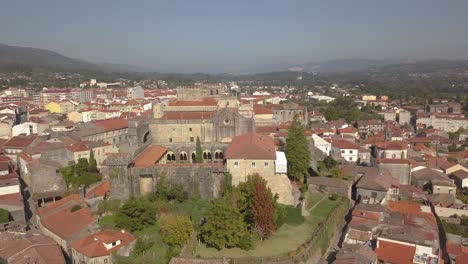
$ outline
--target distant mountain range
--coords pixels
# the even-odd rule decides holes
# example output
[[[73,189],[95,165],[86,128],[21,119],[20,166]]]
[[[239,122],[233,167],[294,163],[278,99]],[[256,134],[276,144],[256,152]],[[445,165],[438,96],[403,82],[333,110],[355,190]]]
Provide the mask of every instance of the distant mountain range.
[[[320,62],[312,62],[288,68],[289,71],[323,73],[327,74],[334,73],[350,73],[357,72],[398,74],[419,73],[427,73],[443,71],[453,71],[468,70],[468,60],[453,60],[435,59],[407,61],[401,60],[381,60],[359,59],[339,59]]]
[[[15,46],[0,44],[0,69],[17,68],[17,67],[26,68],[33,70],[46,70],[69,71],[83,71],[90,72],[94,71],[113,72],[141,72],[150,71],[141,67],[123,64],[101,63],[94,63],[79,59],[71,58],[50,50]]]
[[[286,72],[308,72],[329,74],[340,73],[402,74],[415,73],[427,73],[445,71],[468,71],[468,60],[429,60],[413,61],[391,60],[351,59],[338,59],[319,62],[310,62],[288,68],[281,63],[248,69],[244,72],[257,73]],[[31,70],[47,71],[96,72],[138,73],[153,72],[154,70],[142,67],[124,64],[103,63],[95,63],[79,59],[71,58],[50,50],[24,47],[6,45],[0,43],[0,71]]]

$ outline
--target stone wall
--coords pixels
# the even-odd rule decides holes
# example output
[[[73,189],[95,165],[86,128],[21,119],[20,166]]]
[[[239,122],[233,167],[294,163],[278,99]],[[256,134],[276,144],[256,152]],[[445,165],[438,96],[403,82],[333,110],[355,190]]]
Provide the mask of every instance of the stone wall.
[[[111,192],[110,197],[116,199],[127,200],[132,197],[137,197],[149,193],[155,192],[158,181],[164,180],[169,185],[176,185],[181,187],[188,192],[190,197],[199,197],[207,199],[214,199],[220,196],[221,191],[225,177],[225,172],[222,164],[214,163],[203,163],[199,164],[181,163],[175,164],[159,164],[146,168],[139,168],[123,166],[104,166],[101,170],[105,179],[109,179],[111,186]]]

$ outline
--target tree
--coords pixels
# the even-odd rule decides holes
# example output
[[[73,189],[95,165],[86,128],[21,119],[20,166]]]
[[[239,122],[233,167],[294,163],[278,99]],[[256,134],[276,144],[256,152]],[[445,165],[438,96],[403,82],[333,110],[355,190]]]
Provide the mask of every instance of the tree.
[[[214,201],[211,207],[205,214],[203,223],[200,230],[200,237],[208,246],[213,247],[219,250],[223,248],[232,248],[240,245],[241,241],[248,233],[247,226],[243,219],[243,217],[237,208],[224,199],[221,199]]]
[[[328,170],[329,170],[335,167],[337,164],[336,160],[335,160],[330,156],[328,156],[324,158],[323,163],[327,169]]]
[[[9,211],[6,210],[2,208],[0,208],[0,223],[4,223],[9,222],[10,218],[10,216]]]
[[[306,138],[304,134],[305,129],[296,116],[293,120],[292,124],[288,132],[288,136],[286,140],[286,146],[285,150],[288,163],[288,175],[291,179],[296,180],[301,180],[308,175],[308,170],[310,162],[311,155],[309,149],[309,145]]]
[[[196,142],[196,148],[195,159],[195,163],[203,163],[203,156],[201,144],[199,137],[197,135]]]
[[[258,182],[255,188],[253,195],[252,213],[254,222],[254,227],[258,234],[261,239],[265,239],[269,237],[276,229],[275,218],[276,214],[275,201],[272,196],[271,192],[269,192],[264,182]]]
[[[97,162],[94,156],[94,151],[92,150],[91,149],[90,154],[88,168],[88,172],[93,173],[97,173],[98,171],[97,166]]]
[[[190,217],[182,215],[161,214],[159,221],[160,223],[160,232],[162,239],[166,244],[170,246],[177,245],[182,245],[186,243],[189,239],[193,231],[193,226]]]
[[[87,159],[85,158],[80,158],[75,166],[75,173],[79,176],[84,175],[88,170],[89,164]]]
[[[134,198],[128,201],[119,211],[116,216],[115,222],[117,227],[133,231],[141,230],[148,226],[155,224],[156,220],[156,216],[150,202],[143,198],[136,199]]]

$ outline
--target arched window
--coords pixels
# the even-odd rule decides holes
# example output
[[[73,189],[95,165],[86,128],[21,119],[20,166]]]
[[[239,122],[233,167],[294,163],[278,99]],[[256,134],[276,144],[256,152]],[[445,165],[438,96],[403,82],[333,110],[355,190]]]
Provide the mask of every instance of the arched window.
[[[172,159],[171,160],[175,161],[176,159],[176,158],[175,154],[170,155],[172,156]]]
[[[219,159],[219,155],[218,152],[215,152],[215,159]]]
[[[223,152],[220,152],[219,155],[219,159],[223,159],[224,157],[223,156]]]
[[[203,154],[203,159],[207,159],[207,153],[205,151]]]
[[[191,158],[192,163],[195,163],[196,157],[195,153],[192,153]]]
[[[167,160],[170,161],[171,161],[171,154],[167,154]]]
[[[210,152],[208,152],[208,159],[211,160],[212,158],[212,156]]]
[[[182,154],[184,155],[184,160],[188,160],[188,157],[186,153]]]
[[[182,153],[181,152],[179,156],[180,160],[184,160],[184,154]]]

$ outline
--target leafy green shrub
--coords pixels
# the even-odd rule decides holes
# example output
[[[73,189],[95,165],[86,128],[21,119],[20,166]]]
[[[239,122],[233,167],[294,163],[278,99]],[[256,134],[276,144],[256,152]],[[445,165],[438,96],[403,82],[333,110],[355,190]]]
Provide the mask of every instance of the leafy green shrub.
[[[189,239],[193,231],[193,226],[190,217],[181,215],[176,215],[165,214],[161,215],[159,220],[160,226],[160,232],[163,242],[171,246],[176,245],[182,245],[186,243]]]
[[[329,198],[330,200],[335,201],[339,198],[339,195],[337,193],[333,193]]]

